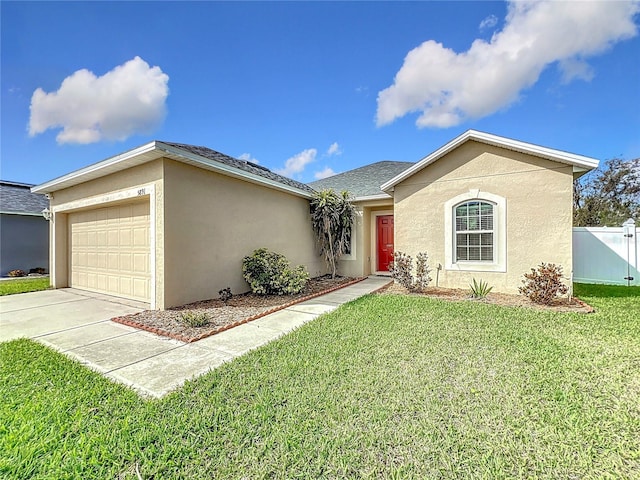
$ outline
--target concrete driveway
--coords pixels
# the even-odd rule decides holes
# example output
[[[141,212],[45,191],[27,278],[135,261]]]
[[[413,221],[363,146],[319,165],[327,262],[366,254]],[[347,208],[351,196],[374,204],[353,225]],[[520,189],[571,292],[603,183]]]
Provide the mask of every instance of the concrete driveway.
[[[75,336],[79,336],[88,326],[98,323],[103,323],[116,316],[134,313],[150,307],[143,303],[118,299],[104,295],[94,294],[73,289],[48,290],[0,297],[0,342],[22,337],[41,338],[53,335],[64,336],[64,332],[71,333]]]
[[[146,396],[160,397],[180,386],[188,379],[201,375],[249,351],[274,340],[322,314],[334,310],[340,305],[376,290],[390,282],[389,278],[371,277],[356,284],[295,305],[199,341],[189,344],[132,328],[109,320],[114,317],[134,313],[149,308],[148,304],[72,289],[51,290],[0,297],[0,342],[25,337],[39,341],[69,356],[112,379],[130,386]]]

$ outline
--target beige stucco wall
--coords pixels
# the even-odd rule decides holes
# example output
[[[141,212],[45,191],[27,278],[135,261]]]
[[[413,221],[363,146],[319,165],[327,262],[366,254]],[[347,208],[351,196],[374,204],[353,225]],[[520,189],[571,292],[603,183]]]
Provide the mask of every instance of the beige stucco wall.
[[[285,255],[293,265],[304,264],[311,276],[318,276],[326,272],[321,257],[317,254],[310,222],[308,201],[296,196],[166,159],[164,164],[165,224],[165,307],[216,297],[222,288],[231,287],[233,293],[247,292],[248,286],[242,277],[242,259],[258,248],[264,247]]]
[[[154,212],[154,227],[151,232],[155,245],[155,266],[152,275],[155,279],[156,287],[154,296],[155,304],[159,306],[164,304],[163,272],[164,264],[163,225],[164,221],[163,204],[163,160],[160,159],[58,191],[51,193],[50,207],[54,214],[53,220],[50,224],[50,262],[51,282],[55,289],[68,286],[69,279],[68,236],[68,214],[76,211],[97,208],[134,201],[139,201],[141,197],[146,197],[153,203],[151,211]]]
[[[436,277],[435,267],[440,263],[444,268],[439,273],[439,285],[445,287],[467,288],[473,278],[486,280],[496,291],[516,293],[524,274],[541,262],[550,262],[562,265],[565,275],[570,278],[572,265],[572,167],[562,164],[476,142],[469,141],[397,185],[394,190],[395,220],[395,249],[414,256],[421,251],[427,251],[434,281]],[[478,190],[503,197],[506,201],[506,272],[466,271],[446,268],[445,241],[452,241],[453,232],[445,231],[445,202],[471,190]]]

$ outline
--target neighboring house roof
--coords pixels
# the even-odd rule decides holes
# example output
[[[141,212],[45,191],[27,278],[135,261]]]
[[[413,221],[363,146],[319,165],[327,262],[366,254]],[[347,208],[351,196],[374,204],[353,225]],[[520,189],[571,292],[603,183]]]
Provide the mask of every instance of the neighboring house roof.
[[[313,189],[304,184],[277,174],[266,168],[250,162],[237,159],[205,147],[168,142],[154,141],[149,143],[60,177],[32,188],[32,192],[45,193],[53,192],[155,160],[164,157],[229,176],[291,193],[309,199],[313,193]]]
[[[536,145],[473,130],[468,130],[448,143],[382,185],[381,189],[386,192],[392,191],[394,186],[431,164],[468,141],[474,141],[527,154],[562,163],[572,166],[574,173],[586,172],[597,167],[600,162],[596,159]]]
[[[42,210],[49,206],[49,201],[44,195],[31,193],[32,184],[27,184],[23,183],[0,180],[0,213],[6,214],[41,215]]]
[[[389,195],[383,192],[380,188],[382,184],[414,165],[412,162],[388,161],[381,161],[309,183],[308,185],[316,190],[328,189],[332,189],[337,192],[348,191],[357,199],[364,197],[380,196],[389,197]]]

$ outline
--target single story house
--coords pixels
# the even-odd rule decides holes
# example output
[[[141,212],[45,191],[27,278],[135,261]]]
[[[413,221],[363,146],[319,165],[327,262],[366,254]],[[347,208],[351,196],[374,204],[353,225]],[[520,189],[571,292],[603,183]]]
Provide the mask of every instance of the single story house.
[[[29,273],[30,269],[42,268],[49,269],[49,225],[41,212],[49,206],[49,202],[44,196],[32,193],[30,189],[34,185],[22,183],[0,180],[0,276],[6,276],[10,271],[19,269]]]
[[[414,164],[407,166],[394,162],[399,171],[389,177],[385,171],[389,167],[382,164],[372,164],[368,173],[351,187],[359,213],[356,223],[353,254],[341,261],[341,271],[349,275],[385,273],[394,251],[401,251],[415,257],[420,252],[427,252],[434,283],[441,287],[467,288],[473,278],[487,281],[496,292],[517,293],[523,275],[542,262],[560,264],[569,280],[572,272],[572,237],[573,181],[598,165],[598,160],[477,131],[469,130]],[[352,174],[347,172],[309,184],[316,189],[345,187],[342,178]]]
[[[233,158],[204,147],[155,141],[35,187],[31,191],[49,194],[53,216],[51,224],[51,277],[54,288],[70,286],[149,302],[152,308],[160,309],[216,296],[219,290],[229,286],[235,293],[249,290],[240,273],[242,258],[261,246],[284,254],[294,264],[304,264],[312,277],[327,271],[317,252],[309,218],[309,201],[315,189],[330,188],[352,192],[357,209],[350,253],[340,261],[340,274],[356,276],[386,273],[395,249],[413,255],[425,251],[439,287],[467,287],[472,278],[486,280],[496,291],[516,292],[523,274],[543,261],[561,264],[569,277],[572,269],[572,206],[573,180],[599,164],[595,159],[470,130],[416,163],[379,162],[306,185],[281,176],[255,164]]]

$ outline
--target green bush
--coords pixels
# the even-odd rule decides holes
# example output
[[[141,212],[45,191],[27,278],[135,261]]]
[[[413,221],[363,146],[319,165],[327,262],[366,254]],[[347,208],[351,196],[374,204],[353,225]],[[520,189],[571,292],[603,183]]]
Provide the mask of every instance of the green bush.
[[[519,292],[527,297],[534,302],[545,305],[551,305],[559,295],[567,294],[568,288],[562,281],[562,267],[551,263],[547,264],[543,262],[539,265],[537,269],[532,268],[530,274],[524,274],[525,279],[522,280],[523,286],[519,287]]]
[[[305,270],[304,266],[299,266],[292,268],[284,255],[269,251],[265,248],[255,250],[250,256],[244,257],[242,270],[244,278],[250,286],[253,293],[263,295],[275,294],[274,295],[297,294],[303,290],[309,278],[309,274]]]
[[[190,327],[203,327],[209,323],[209,316],[204,312],[197,313],[199,312],[186,311],[181,314],[181,319],[184,324]]]

